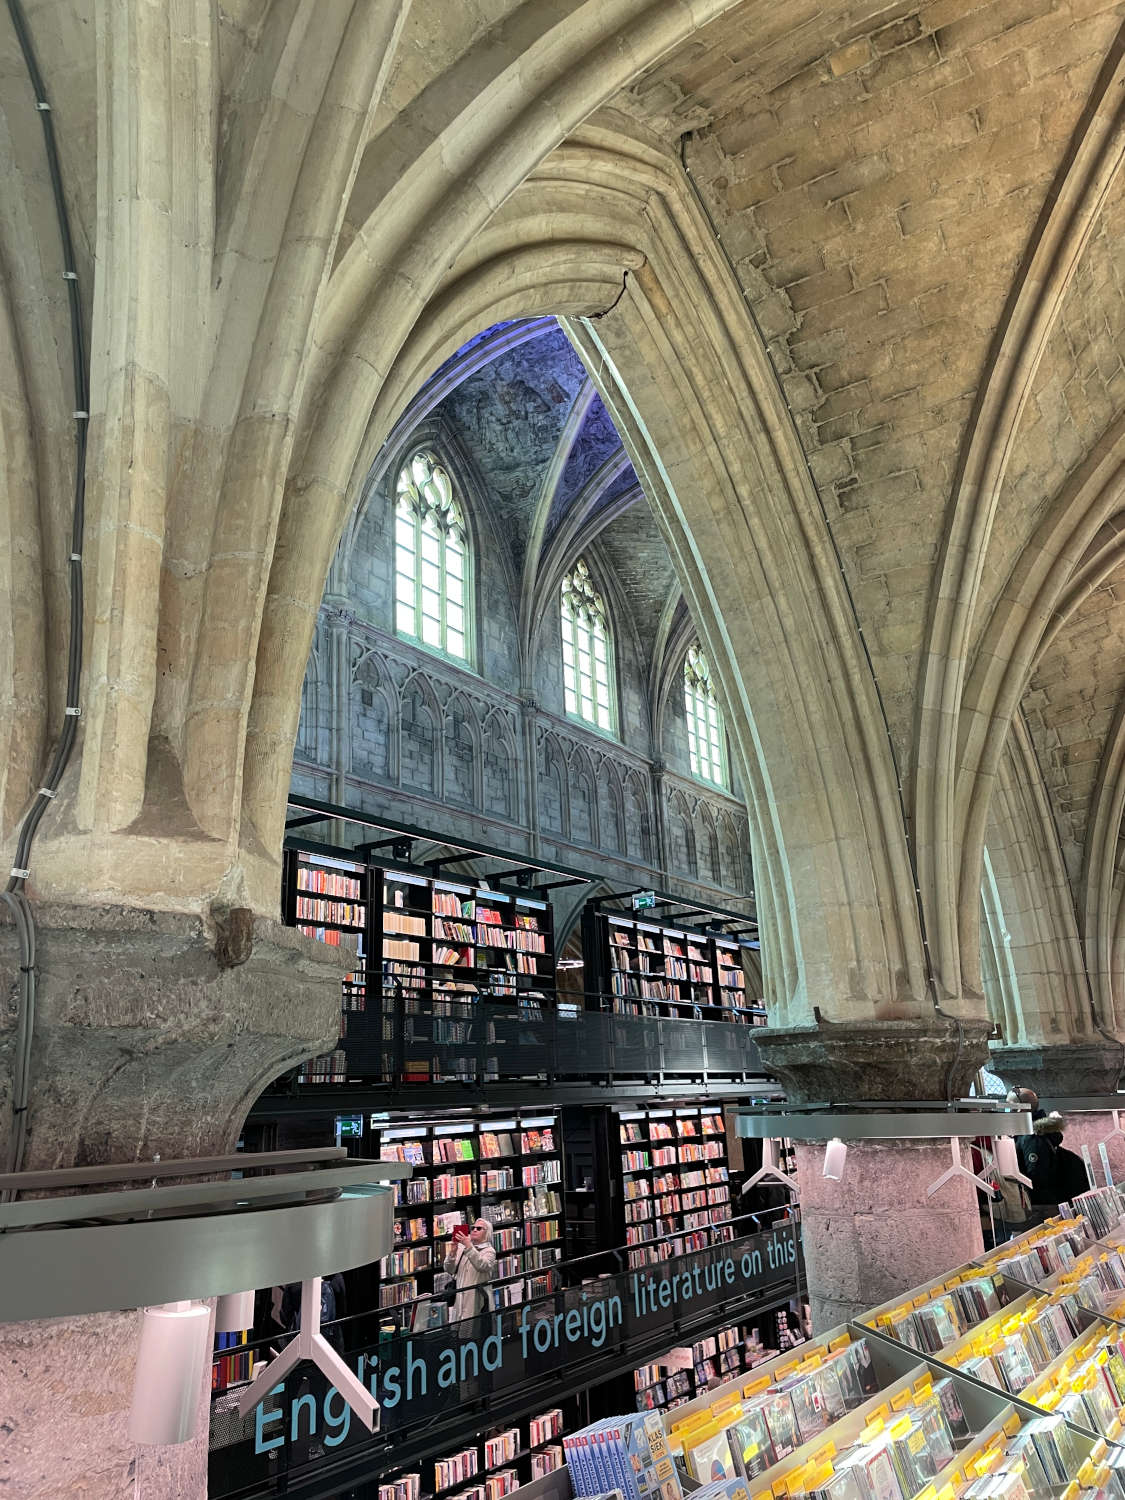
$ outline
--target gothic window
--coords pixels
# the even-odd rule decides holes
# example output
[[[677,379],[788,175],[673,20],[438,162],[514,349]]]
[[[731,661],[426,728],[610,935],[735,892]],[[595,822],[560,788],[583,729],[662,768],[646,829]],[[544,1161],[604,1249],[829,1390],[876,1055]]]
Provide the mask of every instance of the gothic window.
[[[689,757],[691,772],[696,777],[724,789],[729,785],[726,762],[722,716],[716,700],[708,663],[699,646],[696,642],[688,651],[684,668],[685,711],[687,723]]]
[[[462,510],[455,497],[450,476],[431,450],[418,450],[403,467],[397,480],[395,519],[395,620],[397,632],[446,655],[468,662],[470,647],[470,560],[467,531]]]
[[[565,708],[567,713],[611,734],[614,730],[614,707],[611,689],[611,643],[604,601],[595,588],[586,563],[580,559],[563,581],[561,588],[561,614]]]

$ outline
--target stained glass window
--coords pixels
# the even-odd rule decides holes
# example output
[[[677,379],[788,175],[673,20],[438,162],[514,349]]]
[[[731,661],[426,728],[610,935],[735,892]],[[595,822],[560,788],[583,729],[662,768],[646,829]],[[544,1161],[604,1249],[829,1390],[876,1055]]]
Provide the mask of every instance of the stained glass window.
[[[690,768],[694,776],[724,788],[728,786],[724,732],[721,713],[715,697],[709,666],[699,644],[695,643],[689,649],[684,664],[684,686]]]
[[[449,473],[430,450],[418,450],[402,468],[396,486],[395,529],[395,622],[398,633],[466,662],[470,651],[469,578],[470,559],[465,518],[455,497]]]
[[[611,688],[611,643],[604,601],[594,586],[587,564],[581,558],[563,581],[561,588],[561,613],[565,707],[567,712],[607,732],[614,732],[614,706]]]

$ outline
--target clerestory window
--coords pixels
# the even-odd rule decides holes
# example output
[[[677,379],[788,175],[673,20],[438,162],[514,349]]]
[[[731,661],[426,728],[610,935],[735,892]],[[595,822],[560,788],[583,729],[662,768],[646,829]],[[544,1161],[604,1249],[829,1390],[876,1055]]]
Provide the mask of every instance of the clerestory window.
[[[722,715],[716,699],[708,663],[697,641],[689,649],[684,664],[684,691],[690,768],[695,777],[725,789],[729,786]]]
[[[471,642],[471,621],[469,611],[471,559],[464,516],[456,498],[449,473],[430,449],[416,451],[400,471],[396,488],[395,527],[395,624],[398,633],[460,660],[469,661]]]
[[[580,558],[562,583],[560,603],[563,651],[564,696],[566,712],[608,733],[615,731],[615,707],[612,691],[612,645],[604,601],[595,587],[586,563]]]

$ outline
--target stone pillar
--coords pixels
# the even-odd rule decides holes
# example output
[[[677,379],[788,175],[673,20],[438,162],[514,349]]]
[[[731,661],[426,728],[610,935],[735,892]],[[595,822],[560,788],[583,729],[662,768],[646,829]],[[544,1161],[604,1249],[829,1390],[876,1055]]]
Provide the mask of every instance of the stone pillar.
[[[796,1151],[804,1255],[814,1333],[820,1333],[982,1254],[983,1242],[975,1188],[963,1177],[946,1184],[930,1199],[925,1189],[952,1164],[948,1138],[933,1141],[851,1142],[840,1181],[823,1177],[824,1144],[799,1144]],[[968,1142],[963,1143],[962,1160],[969,1166]]]
[[[250,1104],[271,1080],[299,1060],[332,1047],[339,1033],[340,980],[355,958],[244,909],[212,909],[207,917],[123,907],[78,907],[44,903],[36,906],[39,981],[33,1040],[28,1138],[24,1166],[30,1169],[231,1152]],[[146,1500],[198,1500],[206,1491],[209,1366],[200,1398],[200,1434],[193,1442],[165,1448],[135,1446],[126,1431],[142,1316],[136,1310],[0,1325],[0,1408],[7,1431],[0,1447],[0,1492],[30,1500],[48,1500],[73,1491],[95,1500],[142,1494]],[[0,1159],[6,1156],[11,1107],[14,1006],[0,1018]],[[0,910],[0,973],[14,982],[18,961],[14,930],[4,906]]]
[[[199,1500],[206,1492],[210,1390],[210,1366],[200,1391],[199,1428],[193,1440],[179,1445],[137,1447],[126,1432],[143,1313],[137,1311],[0,1325],[0,1391],[3,1395],[4,1442],[0,1447],[0,1491],[27,1500],[57,1500],[60,1495],[81,1495],[84,1500],[115,1500],[135,1496],[150,1500]]]
[[[1116,1093],[1125,1060],[1125,1045],[1099,1041],[1079,1041],[1062,1045],[1022,1045],[994,1046],[990,1051],[988,1066],[1010,1088],[1029,1087],[1042,1099],[1060,1099],[1112,1095]]]
[[[953,1163],[948,1136],[926,1141],[850,1142],[841,1181],[823,1178],[824,1143],[800,1144],[797,1149],[804,1255],[814,1331],[821,1332],[981,1254],[983,1243],[975,1189],[966,1179],[953,1180],[930,1199],[925,1190]],[[790,1103],[838,1105],[868,1101],[875,1108],[962,1097],[985,1056],[990,1023],[971,1020],[946,1025],[911,1021],[866,1021],[837,1026],[768,1028],[756,1033],[765,1065],[782,1081]],[[962,1162],[970,1166],[967,1142],[962,1145]]]

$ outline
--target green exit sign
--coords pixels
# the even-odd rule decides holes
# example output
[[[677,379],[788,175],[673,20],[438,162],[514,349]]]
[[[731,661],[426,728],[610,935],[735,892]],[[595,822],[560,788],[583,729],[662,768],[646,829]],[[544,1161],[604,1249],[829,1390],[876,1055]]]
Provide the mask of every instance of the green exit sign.
[[[639,911],[654,908],[656,904],[656,899],[655,892],[650,891],[635,893],[632,898],[632,906],[634,911]]]

